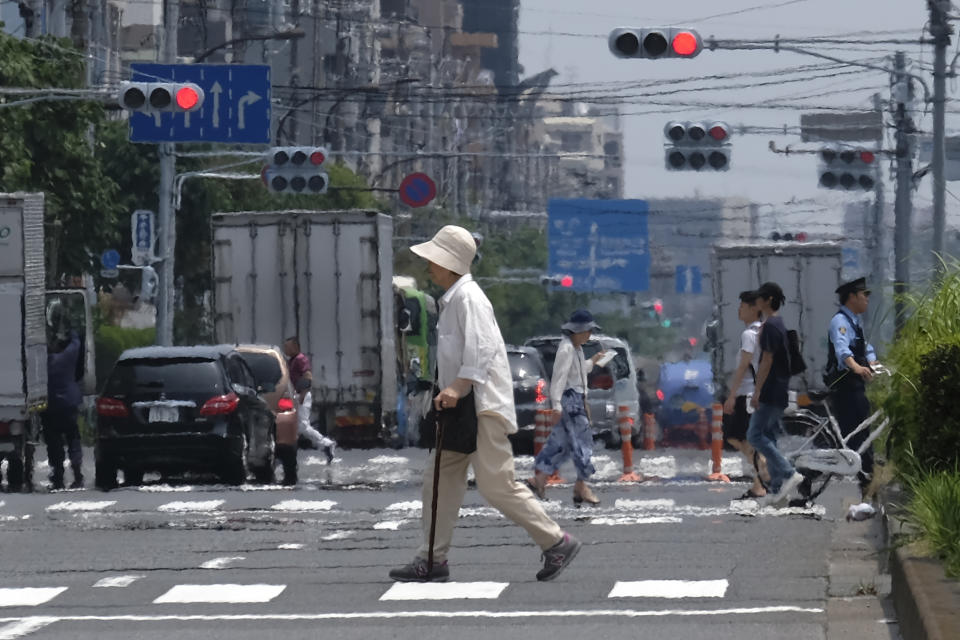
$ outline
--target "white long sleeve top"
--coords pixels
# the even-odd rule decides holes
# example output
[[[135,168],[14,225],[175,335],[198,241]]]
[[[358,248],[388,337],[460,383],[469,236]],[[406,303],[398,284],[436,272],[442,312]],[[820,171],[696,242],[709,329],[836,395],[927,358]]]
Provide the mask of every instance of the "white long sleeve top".
[[[568,389],[572,389],[581,393],[585,393],[587,388],[587,373],[593,368],[594,364],[592,360],[585,359],[581,348],[575,348],[568,336],[564,336],[561,341],[556,354],[550,388],[550,396],[552,408],[558,411],[562,409],[561,400],[563,392]]]
[[[438,323],[438,384],[441,389],[449,386],[457,377],[472,380],[478,413],[493,412],[503,417],[509,423],[508,434],[517,432],[512,378],[505,346],[491,303],[470,274],[465,274],[441,296]]]

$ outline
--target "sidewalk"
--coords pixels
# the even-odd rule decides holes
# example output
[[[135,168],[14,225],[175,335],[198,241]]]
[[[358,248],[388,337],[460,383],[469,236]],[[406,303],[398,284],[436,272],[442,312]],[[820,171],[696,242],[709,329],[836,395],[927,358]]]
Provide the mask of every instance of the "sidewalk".
[[[890,557],[891,592],[899,622],[901,634],[904,640],[954,640],[960,637],[960,581],[946,577],[942,563],[934,559],[922,557],[918,548],[914,546],[897,546],[901,537],[907,533],[907,526],[897,517],[896,504],[903,500],[893,487],[889,487],[880,497],[883,513],[882,521],[887,548],[891,550]]]

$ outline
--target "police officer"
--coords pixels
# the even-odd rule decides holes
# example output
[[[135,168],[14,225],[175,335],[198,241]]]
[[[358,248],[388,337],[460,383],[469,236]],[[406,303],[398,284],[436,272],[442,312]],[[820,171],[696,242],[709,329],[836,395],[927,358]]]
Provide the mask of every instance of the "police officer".
[[[861,315],[867,310],[870,293],[864,277],[840,285],[835,291],[839,297],[840,308],[830,322],[828,358],[824,381],[833,392],[831,404],[843,435],[847,435],[869,416],[872,411],[864,389],[873,376],[871,366],[877,362],[875,350],[865,339],[862,326]],[[859,476],[861,492],[864,493],[872,475],[873,465],[872,447],[862,453],[862,471]],[[848,442],[849,447],[856,451],[869,434],[865,429]]]

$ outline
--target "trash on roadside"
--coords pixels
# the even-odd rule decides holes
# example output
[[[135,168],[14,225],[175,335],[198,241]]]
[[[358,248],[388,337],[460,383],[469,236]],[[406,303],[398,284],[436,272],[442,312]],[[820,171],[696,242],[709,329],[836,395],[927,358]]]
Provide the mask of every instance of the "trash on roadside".
[[[876,509],[868,503],[853,504],[849,507],[846,518],[847,521],[862,521],[873,517],[876,513]]]

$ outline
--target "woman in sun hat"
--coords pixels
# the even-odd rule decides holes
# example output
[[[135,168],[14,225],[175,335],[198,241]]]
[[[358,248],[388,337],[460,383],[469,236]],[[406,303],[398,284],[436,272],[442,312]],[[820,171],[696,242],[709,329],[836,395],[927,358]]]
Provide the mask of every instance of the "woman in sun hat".
[[[572,459],[577,471],[577,480],[574,486],[573,501],[578,506],[584,502],[596,506],[600,501],[585,482],[596,472],[591,460],[593,441],[593,434],[586,408],[587,374],[604,354],[600,352],[589,359],[584,359],[582,347],[590,338],[592,331],[599,328],[590,312],[579,308],[571,314],[569,321],[562,325],[563,337],[557,350],[550,390],[553,427],[546,443],[535,459],[535,476],[531,489],[543,500],[547,478],[567,460]]]

